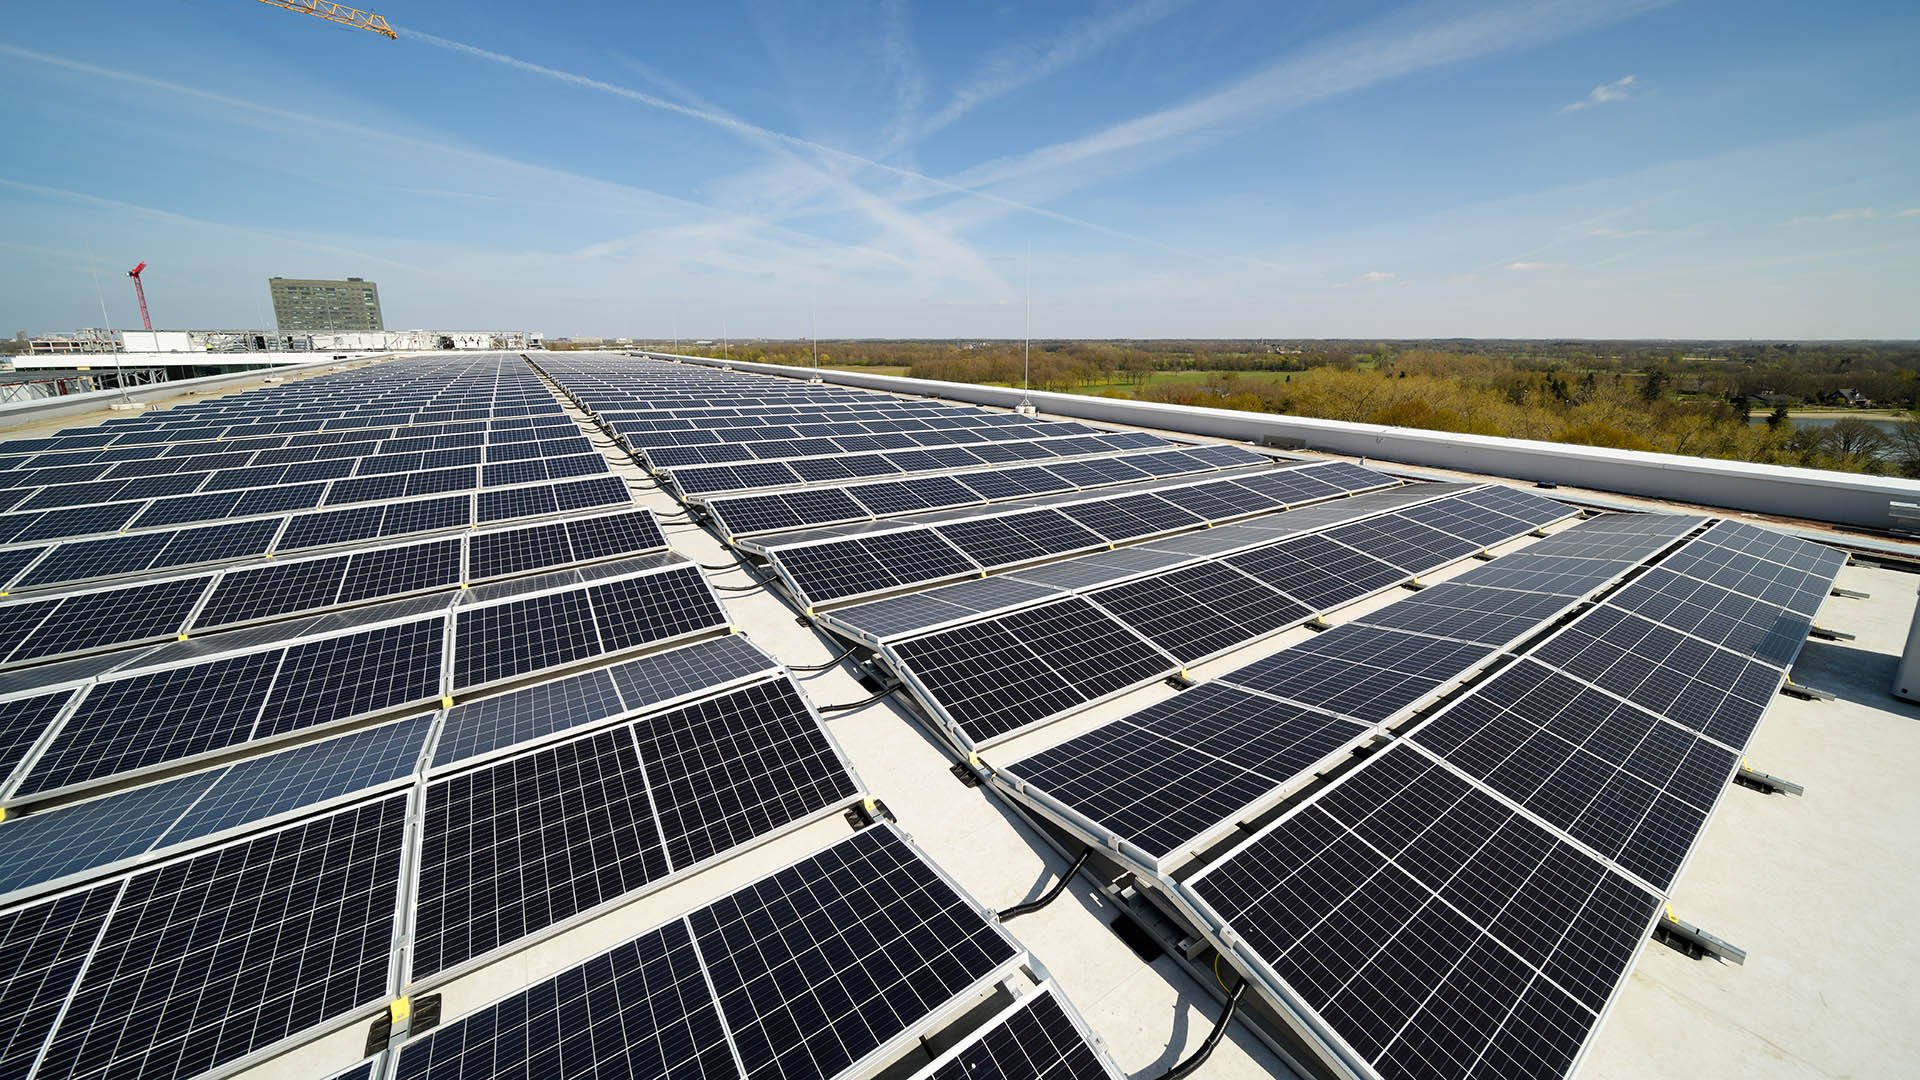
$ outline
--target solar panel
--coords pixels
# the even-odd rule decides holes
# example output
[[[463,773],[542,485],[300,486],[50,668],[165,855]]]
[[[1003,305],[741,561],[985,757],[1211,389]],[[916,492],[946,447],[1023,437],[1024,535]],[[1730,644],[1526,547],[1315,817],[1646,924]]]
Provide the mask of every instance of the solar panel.
[[[865,830],[688,916],[745,1076],[753,1078],[781,1075],[836,1076],[918,1027],[931,1012],[969,992],[1020,955],[1014,943],[912,849],[890,825]]]
[[[1443,1074],[1561,1077],[1569,1070],[1660,910],[1660,897],[1631,883],[1407,745],[1387,749],[1192,878],[1191,889],[1241,941],[1260,967],[1321,1018],[1350,1056],[1383,1077]]]
[[[1357,522],[1332,530],[1325,535],[1331,538],[1415,575],[1482,550],[1483,545],[1459,538],[1406,518],[1402,511]]]
[[[1172,656],[1189,664],[1294,624],[1313,614],[1313,610],[1225,564],[1204,563],[1093,592],[1090,598]]]
[[[1570,597],[1473,585],[1474,570],[1454,580],[1407,597],[1356,620],[1361,625],[1414,632],[1492,646],[1506,644],[1536,631],[1547,620],[1572,606]]]
[[[34,1076],[183,1077],[197,1075],[387,996],[407,798],[394,796],[135,873],[129,878]]]
[[[76,875],[96,871],[121,861],[306,808],[407,777],[415,769],[431,718],[418,717],[226,766],[27,815],[0,832],[0,894],[16,894]]]
[[[1310,535],[1228,556],[1223,562],[1319,610],[1329,610],[1359,598],[1406,581],[1408,573],[1402,569],[1324,537]]]
[[[630,712],[671,702],[710,688],[721,687],[777,666],[776,662],[742,635],[730,635],[627,661],[608,668],[626,709]]]
[[[648,796],[645,776],[630,732],[620,729],[597,733],[429,784],[425,804],[411,964],[412,979],[423,979],[521,939],[665,876],[670,869]]]
[[[722,696],[642,720],[634,727],[670,863],[683,869],[854,798],[857,788],[810,708],[789,679],[778,679],[749,685]]]
[[[725,625],[729,619],[697,567],[684,564],[663,572],[615,580],[590,587],[587,592],[602,647],[609,652],[623,651],[645,644]]]
[[[439,616],[293,645],[284,652],[271,692],[260,714],[252,737],[265,738],[432,699],[441,694],[444,647],[444,618]]]
[[[981,566],[989,567],[1011,565],[1075,551],[1091,550],[1107,546],[1104,538],[1078,525],[1057,511],[1042,510],[1003,516],[967,520],[937,527],[933,530]]]
[[[1157,863],[1261,803],[1315,765],[1368,732],[1364,725],[1215,682],[1201,685],[1005,767],[1021,784],[1034,788]]]
[[[995,611],[1058,597],[1062,590],[1003,576],[957,582],[935,589],[901,595],[839,609],[824,618],[837,629],[846,629],[875,641],[928,629]]]
[[[404,1080],[547,1080],[559,1066],[569,1078],[653,1077],[710,1080],[738,1077],[738,1067],[685,920],[676,920],[551,978],[527,987],[477,1013],[440,1026],[401,1046],[395,1076]]]
[[[1086,1031],[1048,984],[1007,1008],[916,1075],[919,1080],[1117,1080],[1119,1074],[1090,1041]]]
[[[1595,609],[1531,652],[1538,660],[1696,730],[1737,751],[1743,749],[1785,676],[1779,669],[1686,636],[1626,612],[1604,606]]]
[[[73,696],[68,690],[57,690],[49,693],[13,696],[0,701],[0,785],[4,783],[40,736],[57,717]]]
[[[122,884],[115,882],[89,890],[69,894],[29,906],[0,913],[0,1032],[7,1034],[0,1042],[0,1077],[28,1077],[67,1001],[70,992],[120,892]]]
[[[1752,656],[1774,666],[1785,667],[1794,659],[1812,624],[1810,619],[1760,600],[1655,567],[1608,598],[1608,605],[1629,611],[1708,642]]]
[[[881,592],[922,581],[930,581],[978,572],[979,566],[930,529],[911,529],[839,541],[771,549],[769,554],[804,599],[815,604]]]
[[[1529,661],[1514,665],[1425,723],[1411,736],[1416,743],[1657,888],[1668,888],[1738,764],[1737,755],[1683,728]]]
[[[18,794],[43,793],[128,770],[193,756],[247,740],[279,661],[279,653],[269,651],[226,658],[202,665],[164,669],[91,686],[20,784]]]
[[[281,562],[231,571],[222,575],[195,621],[206,627],[223,627],[267,618],[284,613],[316,609],[332,605],[338,597],[349,556]]]
[[[906,641],[890,647],[895,655],[974,744],[981,744],[1130,686],[1164,676],[1180,665],[1174,660],[1083,599],[1075,597]]]
[[[1321,634],[1307,642],[1252,663],[1221,677],[1240,686],[1331,711],[1368,723],[1380,723],[1442,685],[1457,678],[1494,651],[1488,646],[1348,624]]]
[[[452,587],[461,581],[461,540],[452,538],[435,542],[382,548],[354,554],[350,557],[337,603],[348,604],[374,599],[404,596],[408,593]]]

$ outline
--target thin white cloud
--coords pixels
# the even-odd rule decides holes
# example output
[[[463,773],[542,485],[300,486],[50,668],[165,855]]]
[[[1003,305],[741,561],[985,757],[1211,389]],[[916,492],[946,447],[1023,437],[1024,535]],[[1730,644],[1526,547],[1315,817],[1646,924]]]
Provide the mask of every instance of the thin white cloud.
[[[905,0],[883,0],[881,7],[881,37],[879,49],[882,67],[893,77],[896,90],[895,115],[886,144],[893,146],[905,141],[926,102],[928,90],[921,63],[915,48]]]
[[[1383,283],[1394,279],[1397,275],[1393,272],[1373,270],[1362,274],[1355,280],[1359,283],[1370,284]]]
[[[1901,218],[1916,217],[1920,217],[1920,206],[1899,211],[1896,216]]]
[[[1800,225],[1847,222],[1872,219],[1878,217],[1878,211],[1871,207],[1862,207],[1838,210],[1826,214],[1795,217],[1784,224],[1796,226]]]
[[[1636,75],[1630,74],[1616,80],[1595,86],[1584,99],[1570,103],[1562,107],[1561,112],[1573,112],[1600,105],[1628,100],[1637,79]]]
[[[689,106],[627,87],[546,66],[410,28],[395,27],[402,32],[402,40],[412,40],[592,90],[603,92],[710,124],[763,145],[770,142],[783,144],[792,149],[803,150],[851,165],[873,169],[929,187],[934,194],[963,195],[996,204],[1000,209],[1024,212],[1105,235],[1166,250],[1173,250],[1155,241],[1111,227],[932,176],[746,122],[717,111]]]
[[[1546,3],[1504,3],[1482,10],[1436,18],[1426,10],[1414,16],[1395,16],[1289,58],[1209,94],[1116,124],[1087,136],[985,163],[951,177],[953,183],[969,189],[988,188],[1013,182],[1048,178],[1069,187],[1090,181],[1095,161],[1113,168],[1141,168],[1153,161],[1143,151],[1170,141],[1222,136],[1231,129],[1327,98],[1427,70],[1549,41],[1662,4],[1669,0],[1632,0],[1622,4],[1598,5],[1578,0],[1554,0]]]
[[[1088,17],[1073,23],[1055,38],[1017,42],[990,54],[972,77],[954,90],[949,101],[920,128],[921,137],[941,130],[974,109],[1051,76],[1084,57],[1106,49],[1120,39],[1149,26],[1190,5],[1193,0],[1142,0],[1110,14]]]
[[[1503,265],[1505,270],[1516,272],[1539,272],[1557,268],[1557,264],[1534,261],[1516,261]]]
[[[1641,238],[1657,235],[1657,230],[1645,228],[1620,229],[1608,227],[1597,227],[1588,231],[1587,235],[1594,238],[1612,240],[1621,240]]]

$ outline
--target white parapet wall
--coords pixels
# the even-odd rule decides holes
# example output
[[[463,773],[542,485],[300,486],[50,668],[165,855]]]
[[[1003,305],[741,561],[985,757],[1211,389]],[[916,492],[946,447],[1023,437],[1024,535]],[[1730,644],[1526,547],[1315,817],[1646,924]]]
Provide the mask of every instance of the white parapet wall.
[[[1559,484],[1693,504],[1883,530],[1892,527],[1891,501],[1920,502],[1920,481],[1812,469],[1267,414],[1058,393],[1033,392],[1024,395],[1042,411],[1051,415],[1257,443],[1268,438],[1297,439],[1313,450],[1527,481]],[[1012,407],[1022,399],[1022,390],[823,369],[818,373],[826,382],[883,391],[937,397],[977,404]],[[814,369],[657,353],[647,354],[706,365],[799,379],[814,377]]]

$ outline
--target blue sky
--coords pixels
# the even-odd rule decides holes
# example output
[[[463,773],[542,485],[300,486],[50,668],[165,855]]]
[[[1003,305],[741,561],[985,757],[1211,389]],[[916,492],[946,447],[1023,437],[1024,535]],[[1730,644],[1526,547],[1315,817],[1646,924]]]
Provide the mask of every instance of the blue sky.
[[[157,326],[252,326],[269,319],[267,276],[362,276],[379,282],[389,327],[535,328],[551,335],[805,336],[815,312],[822,337],[1019,337],[1030,257],[1035,335],[1089,337],[1920,337],[1920,6],[1910,3],[1272,0],[1111,0],[1050,4],[926,1],[499,4],[391,0],[397,42],[244,0],[71,1],[12,9],[0,52],[0,333],[99,324],[94,266],[116,328],[138,319],[123,271],[143,259]]]

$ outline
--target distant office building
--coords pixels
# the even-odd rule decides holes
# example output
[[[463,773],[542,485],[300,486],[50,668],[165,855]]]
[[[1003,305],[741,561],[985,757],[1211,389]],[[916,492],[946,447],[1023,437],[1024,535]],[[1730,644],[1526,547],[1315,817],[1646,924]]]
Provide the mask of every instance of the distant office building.
[[[342,280],[273,278],[269,282],[277,328],[281,333],[301,333],[335,331],[383,331],[384,327],[376,284],[357,277]]]

